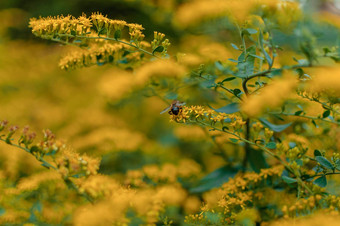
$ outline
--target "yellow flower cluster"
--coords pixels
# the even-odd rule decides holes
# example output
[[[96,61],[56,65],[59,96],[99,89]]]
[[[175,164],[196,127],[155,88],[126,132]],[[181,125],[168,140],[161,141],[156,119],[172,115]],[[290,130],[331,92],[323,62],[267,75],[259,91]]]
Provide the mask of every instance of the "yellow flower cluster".
[[[157,60],[145,64],[138,68],[136,74],[135,83],[138,85],[143,85],[151,78],[163,77],[174,78],[178,78],[184,76],[186,73],[186,68],[172,60]]]
[[[90,133],[82,137],[82,139],[76,140],[74,142],[75,147],[78,149],[83,149],[97,147],[97,154],[103,154],[107,152],[115,150],[118,151],[135,151],[144,144],[147,140],[145,136],[141,133],[137,131],[132,131],[126,128],[103,127],[94,130]]]
[[[326,212],[322,211],[318,211],[311,215],[303,217],[298,218],[294,217],[294,218],[285,219],[274,222],[273,222],[272,226],[287,226],[296,225],[303,226],[320,225],[324,225],[325,223],[329,226],[335,226],[339,225],[340,218],[339,214],[330,214]]]
[[[282,207],[282,212],[284,213],[284,217],[286,218],[290,217],[294,217],[298,214],[303,214],[307,211],[311,211],[315,210],[315,207],[320,204],[319,203],[322,198],[322,196],[320,195],[316,195],[305,199],[300,199],[294,204],[289,206],[289,207],[286,205]]]
[[[118,100],[131,91],[132,91],[132,82],[134,78],[132,73],[127,72],[126,70],[118,69],[112,69],[105,73],[105,74],[100,80],[98,86],[99,91],[105,96],[109,98],[111,102],[112,101]]]
[[[222,194],[226,195],[230,194],[234,194],[240,191],[245,190],[266,179],[269,177],[279,176],[281,175],[283,170],[283,165],[279,165],[274,167],[266,169],[261,169],[260,173],[256,173],[252,172],[243,174],[244,175],[236,176],[235,179],[231,179],[221,187]]]
[[[63,16],[40,18],[39,19],[33,18],[30,20],[29,25],[32,29],[33,34],[44,39],[51,39],[55,41],[59,41],[66,44],[71,43],[74,45],[81,45],[88,44],[92,40],[97,40],[100,38],[107,40],[129,43],[137,48],[144,47],[145,45],[143,40],[146,36],[141,32],[145,29],[140,24],[129,24],[124,21],[110,19],[100,13],[93,13],[89,18],[84,14],[78,18],[75,18],[69,15],[65,17]],[[168,39],[163,40],[165,35],[155,31],[155,36],[152,42],[152,50],[155,50],[158,46],[157,52],[161,52],[161,54],[166,55],[170,43]],[[123,28],[128,28],[129,37],[129,41],[120,40],[123,33]],[[79,59],[79,54],[75,57]],[[104,38],[100,36],[104,34]],[[73,57],[67,61],[71,61]]]
[[[180,5],[176,13],[175,21],[177,25],[183,27],[183,28],[195,25],[208,20],[226,17],[243,23],[253,11],[258,10],[262,11],[263,16],[272,18],[276,20],[280,26],[286,27],[301,18],[301,11],[298,3],[292,2],[284,2],[277,0],[243,0],[245,1],[230,0],[226,1],[222,0],[198,0],[194,1],[190,1],[184,4]]]
[[[170,117],[171,121],[182,123],[199,120],[202,120],[202,122],[207,122],[210,124],[214,124],[214,125],[218,123],[222,125],[222,126],[226,124],[226,120],[230,120],[230,124],[229,125],[236,131],[241,129],[242,127],[246,122],[239,116],[234,114],[230,114],[215,112],[214,110],[210,109],[206,109],[206,107],[200,106],[183,106],[178,115],[171,114]]]
[[[201,208],[201,214],[193,214],[186,217],[186,222],[203,222],[205,219],[204,212],[210,212],[214,213],[216,208],[223,208],[223,213],[225,217],[220,223],[234,224],[239,212],[248,208],[253,202],[263,200],[263,193],[259,192],[253,192],[252,189],[260,185],[265,180],[270,177],[274,179],[280,177],[284,168],[282,165],[279,165],[274,167],[266,169],[261,169],[261,173],[246,173],[237,175],[234,179],[230,178],[228,182],[222,185],[222,187],[212,192],[216,195],[212,198],[207,198],[212,201],[208,201],[206,205]]]
[[[321,92],[326,94],[327,95],[335,97],[339,97],[340,95],[340,77],[338,76],[340,72],[340,67],[329,67],[325,68],[319,68],[314,71],[313,70],[313,74],[317,75],[313,77],[310,83],[310,88],[312,92]]]
[[[184,204],[187,197],[188,196],[186,191],[178,185],[166,185],[162,186],[158,186],[154,188],[150,188],[141,190],[135,190],[133,189],[120,187],[115,189],[110,195],[106,196],[104,200],[97,202],[93,205],[85,206],[78,209],[75,214],[74,223],[76,225],[128,225],[129,221],[126,215],[128,211],[134,210],[139,217],[148,225],[154,225],[159,219],[161,213],[164,209],[164,205],[176,206],[180,206]]]
[[[70,150],[64,150],[61,154],[56,157],[55,161],[57,165],[59,173],[61,174],[63,178],[74,177],[82,177],[86,176],[95,175],[97,174],[97,170],[99,169],[100,159],[94,158],[84,155],[80,155],[80,154]]]
[[[85,179],[83,178],[75,181],[78,187],[78,189],[80,193],[84,193],[88,195],[94,199],[98,199],[106,197],[109,197],[114,192],[120,189],[120,184],[108,176],[102,175],[96,174],[98,175],[92,175]]]
[[[185,28],[200,23],[209,19],[213,19],[221,17],[230,16],[233,18],[236,18],[243,21],[248,14],[250,9],[252,8],[255,1],[247,0],[247,3],[249,2],[249,4],[235,0],[226,1],[222,0],[198,0],[196,1],[191,1],[180,6],[176,13],[176,23],[180,26]]]
[[[17,189],[18,192],[27,191],[37,190],[39,186],[41,183],[50,182],[56,180],[60,180],[60,176],[57,172],[53,171],[49,171],[45,172],[41,172],[25,178],[21,179],[18,184],[16,189]]]
[[[185,178],[196,177],[201,173],[201,168],[199,164],[192,160],[188,159],[184,159],[179,162],[178,166],[170,163],[165,164],[161,167],[154,165],[150,165],[144,166],[142,170],[132,170],[128,171],[127,176],[127,180],[126,178],[125,184],[141,187],[147,186],[147,183],[143,180],[144,176],[151,180],[155,183],[177,183],[178,178]]]
[[[280,106],[285,99],[289,97],[290,94],[294,89],[297,85],[297,79],[292,76],[287,75],[282,78],[275,81],[271,84],[261,90],[260,89],[261,93],[252,95],[242,103],[241,110],[251,117],[256,117],[260,115],[268,108],[274,108]]]
[[[97,45],[92,45],[90,49],[84,50],[79,50],[70,52],[69,54],[60,60],[59,65],[61,69],[65,70],[74,69],[91,66],[97,64],[114,63],[122,59],[123,54],[125,50],[129,49],[130,47],[124,44],[118,43],[112,44],[106,42],[103,46]]]
[[[38,19],[34,18],[30,19],[29,25],[32,29],[33,34],[40,37],[52,36],[56,34],[70,34],[83,35],[87,34],[92,26],[91,20],[84,15],[80,16],[79,18],[75,18],[69,15],[65,17],[63,16],[52,17],[40,18]]]

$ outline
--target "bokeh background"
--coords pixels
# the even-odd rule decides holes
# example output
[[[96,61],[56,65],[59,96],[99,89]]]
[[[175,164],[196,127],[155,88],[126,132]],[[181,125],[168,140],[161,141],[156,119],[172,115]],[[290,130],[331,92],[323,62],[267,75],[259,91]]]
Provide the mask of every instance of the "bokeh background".
[[[172,44],[169,51],[170,55],[180,52],[201,54],[203,61],[208,64],[222,59],[235,58],[237,52],[230,46],[231,42],[239,44],[236,28],[224,21],[215,21],[212,26],[203,24],[193,27],[181,28],[173,21],[178,9],[186,0],[169,1],[147,0],[52,0],[48,1],[32,0],[1,0],[0,5],[0,119],[6,119],[19,126],[29,125],[33,130],[39,132],[47,128],[51,129],[59,139],[63,139],[68,145],[78,152],[102,158],[99,173],[122,176],[129,170],[140,169],[144,166],[154,164],[161,166],[166,163],[178,164],[184,158],[199,164],[198,178],[226,164],[226,160],[218,154],[221,147],[232,157],[227,160],[231,163],[242,159],[242,152],[234,145],[223,142],[224,138],[217,135],[212,139],[205,129],[199,127],[183,126],[169,121],[168,114],[158,114],[169,105],[161,99],[171,100],[181,96],[192,104],[203,105],[208,102],[217,107],[222,106],[217,96],[205,87],[196,88],[197,84],[179,92],[175,90],[161,93],[162,99],[150,90],[141,90],[121,96],[117,87],[109,82],[124,72],[109,65],[97,66],[70,71],[63,71],[58,66],[59,59],[70,49],[55,43],[34,37],[28,27],[29,18],[42,16],[71,15],[77,17],[84,13],[100,12],[109,17],[143,25],[147,41],[152,39],[154,30],[166,34]],[[298,57],[304,55],[300,52],[294,52],[297,39],[301,39],[311,37],[295,31],[299,30],[316,35],[316,39],[311,41],[314,45],[333,46],[339,41],[339,21],[320,16],[320,12],[329,11],[338,16],[340,11],[339,1],[334,1],[330,7],[328,1],[316,0],[314,1],[301,1],[302,7],[310,16],[303,22],[304,29],[286,29],[276,30],[274,36],[276,43],[285,49],[285,54],[279,57],[277,63],[283,65],[294,62],[291,55]],[[2,176],[14,184],[29,175],[47,171],[39,165],[33,156],[0,143],[0,167]],[[184,210],[190,213],[199,210],[199,201]],[[0,205],[0,216],[3,210]]]

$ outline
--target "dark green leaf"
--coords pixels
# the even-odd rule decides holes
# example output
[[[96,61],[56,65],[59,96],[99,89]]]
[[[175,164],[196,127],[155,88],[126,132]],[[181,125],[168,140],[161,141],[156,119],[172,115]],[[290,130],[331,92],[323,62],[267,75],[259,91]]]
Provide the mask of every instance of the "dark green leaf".
[[[229,138],[231,142],[236,143],[238,142],[238,139],[233,138]]]
[[[76,31],[75,30],[71,30],[71,34],[72,36],[76,36]]]
[[[281,177],[283,180],[284,181],[288,184],[296,183],[298,181],[296,179],[283,175]]]
[[[318,128],[318,126],[314,120],[313,118],[312,122],[315,127]]]
[[[199,181],[198,185],[190,189],[189,191],[193,193],[201,193],[212,189],[213,188],[220,187],[221,185],[229,180],[229,178],[234,177],[238,171],[237,169],[232,168],[228,166],[224,166],[224,167],[219,168],[216,170],[207,175]]]
[[[327,111],[323,112],[323,116],[322,114],[323,118],[327,118],[330,114],[331,113],[330,110],[325,110]]]
[[[155,52],[163,52],[164,51],[164,47],[163,46],[159,46],[155,48],[152,53],[154,56]]]
[[[276,143],[274,142],[270,142],[266,144],[266,148],[272,149],[276,149]]]
[[[235,76],[242,78],[246,78],[250,75],[254,73],[254,67],[255,57],[251,55],[256,55],[256,47],[254,46],[252,46],[247,49],[247,56],[244,51],[238,58],[238,66],[237,64],[238,71],[236,75]]]
[[[298,116],[302,114],[303,112],[301,109],[300,111],[297,111],[293,114],[297,116]]]
[[[276,125],[271,123],[267,120],[263,118],[260,118],[259,121],[266,127],[275,132],[281,132],[290,126],[293,123],[284,124],[280,125]]]
[[[121,30],[116,30],[114,34],[114,37],[117,41],[121,36]]]
[[[331,162],[324,157],[322,156],[316,156],[315,158],[318,163],[319,163],[324,167],[328,169],[334,169],[334,167]]]
[[[319,150],[315,149],[317,150],[314,150],[314,157],[321,156],[322,156],[322,154]]]
[[[268,168],[268,165],[266,161],[264,155],[263,157],[263,152],[260,150],[250,149],[249,154],[249,156],[247,156],[248,160],[249,163],[251,167],[255,172],[259,173],[261,169],[266,168]]]
[[[273,63],[273,62],[269,54],[265,51],[263,43],[263,35],[262,31],[260,31],[259,36],[259,41],[261,49],[268,63],[270,68],[272,67]]]
[[[233,103],[229,104],[223,107],[216,109],[215,109],[210,106],[208,106],[217,112],[229,114],[231,114],[239,111],[239,104],[237,103]]]
[[[313,183],[321,187],[325,187],[327,184],[327,180],[325,176],[320,176],[322,177],[317,178]]]
[[[227,81],[231,81],[237,78],[235,77],[230,77],[228,78],[227,78],[221,81],[223,82],[220,83],[223,83]]]
[[[233,92],[235,96],[239,97],[240,95],[241,93],[242,95],[242,91],[239,89],[234,89]]]

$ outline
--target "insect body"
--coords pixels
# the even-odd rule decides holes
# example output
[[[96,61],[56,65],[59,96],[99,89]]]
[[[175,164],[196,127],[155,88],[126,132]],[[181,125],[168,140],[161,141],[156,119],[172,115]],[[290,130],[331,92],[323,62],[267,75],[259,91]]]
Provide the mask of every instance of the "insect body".
[[[178,115],[181,110],[183,105],[185,105],[185,103],[183,102],[177,101],[179,100],[174,100],[170,106],[163,110],[160,114],[162,114],[168,111],[169,114],[172,115]]]

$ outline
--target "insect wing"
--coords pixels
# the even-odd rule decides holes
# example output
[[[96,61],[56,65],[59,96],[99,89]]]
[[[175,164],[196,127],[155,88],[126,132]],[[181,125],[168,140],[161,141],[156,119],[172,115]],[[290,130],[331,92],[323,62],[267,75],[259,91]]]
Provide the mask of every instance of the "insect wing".
[[[180,102],[182,103],[177,103],[177,106],[183,106],[187,103],[184,102]]]
[[[162,114],[170,110],[171,108],[171,106],[168,107],[159,113]]]

